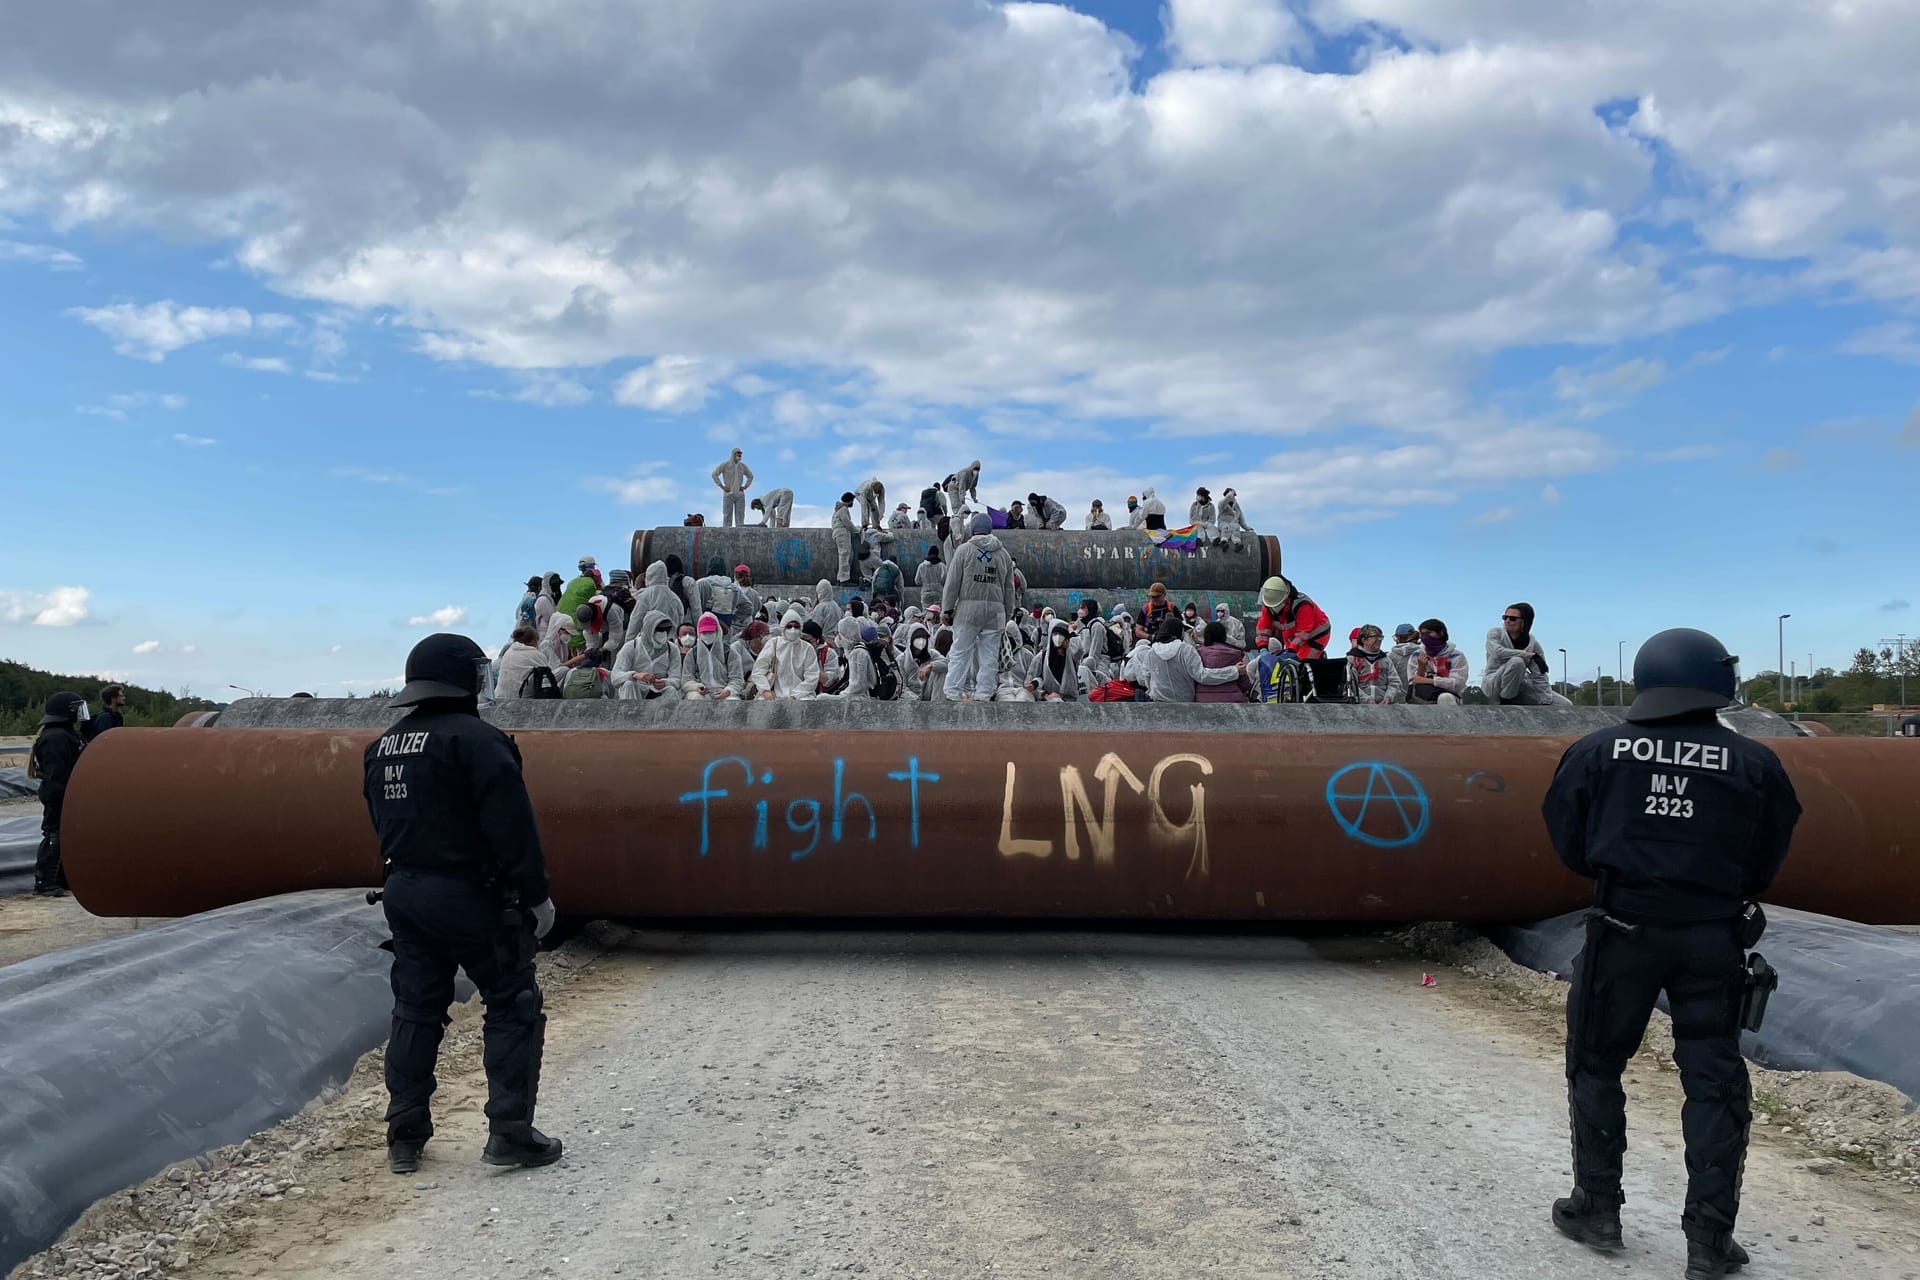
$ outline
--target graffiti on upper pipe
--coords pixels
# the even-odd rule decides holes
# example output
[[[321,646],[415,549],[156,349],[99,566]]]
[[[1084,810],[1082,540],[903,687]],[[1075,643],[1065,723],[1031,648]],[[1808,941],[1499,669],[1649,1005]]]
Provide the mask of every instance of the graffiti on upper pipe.
[[[1356,762],[1341,768],[1328,778],[1325,801],[1346,836],[1377,848],[1390,849],[1411,846],[1424,838],[1430,825],[1431,805],[1425,789],[1415,776],[1397,765],[1379,762]]]
[[[1210,874],[1204,783],[1190,782],[1186,821],[1175,823],[1166,811],[1163,793],[1164,776],[1175,766],[1191,765],[1205,778],[1215,771],[1209,759],[1192,753],[1177,753],[1158,760],[1143,783],[1117,753],[1107,753],[1094,769],[1094,780],[1103,787],[1103,806],[1097,815],[1078,766],[1060,766],[1058,779],[1063,825],[1062,847],[1066,859],[1076,861],[1081,857],[1080,824],[1084,822],[1094,865],[1112,867],[1115,852],[1118,790],[1122,782],[1137,795],[1147,796],[1150,831],[1157,842],[1191,848],[1186,878],[1205,880]],[[1017,767],[1011,760],[1006,765],[1002,818],[998,847],[1004,857],[1050,858],[1055,848],[1053,839],[1016,838],[1013,833]]]
[[[781,815],[788,832],[805,842],[786,850],[793,861],[804,859],[818,850],[822,836],[822,814],[827,814],[826,838],[838,845],[846,834],[848,811],[864,811],[867,842],[874,842],[879,834],[878,814],[864,793],[845,789],[845,761],[837,757],[833,762],[833,787],[830,801],[804,796],[788,800]],[[727,799],[734,794],[728,787],[715,787],[715,771],[731,765],[745,776],[746,788],[772,787],[776,777],[771,770],[758,773],[746,757],[726,756],[709,761],[702,770],[700,789],[679,795],[680,805],[700,805],[699,854],[705,857],[712,849],[712,810],[714,801]],[[921,784],[938,784],[941,775],[921,771],[917,756],[908,758],[906,770],[886,773],[886,781],[906,785],[909,799],[909,848],[919,848]],[[771,848],[771,799],[753,801],[755,820],[751,849],[759,851]]]

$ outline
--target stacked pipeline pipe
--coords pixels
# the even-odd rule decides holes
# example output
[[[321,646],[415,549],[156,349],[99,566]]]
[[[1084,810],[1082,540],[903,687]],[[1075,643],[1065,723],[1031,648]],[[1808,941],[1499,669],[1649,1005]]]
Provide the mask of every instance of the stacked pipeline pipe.
[[[1529,921],[1581,907],[1592,891],[1554,858],[1539,809],[1561,751],[1579,734],[1621,722],[1600,709],[1209,705],[579,702],[503,703],[491,714],[518,742],[561,909],[610,916],[817,916]],[[67,803],[66,868],[82,905],[101,915],[176,915],[298,889],[373,887],[381,872],[362,794],[362,750],[400,715],[372,702],[301,700],[241,702],[206,728],[121,729],[93,744],[80,762]],[[1774,741],[1806,807],[1792,856],[1770,902],[1870,923],[1920,922],[1920,792],[1911,742],[1784,737]]]
[[[1222,602],[1236,615],[1257,615],[1259,586],[1282,569],[1278,538],[1245,534],[1238,548],[1207,546],[1192,552],[1159,550],[1142,531],[995,531],[1027,580],[1029,602],[1049,604],[1064,615],[1090,593],[1107,609],[1116,604],[1138,607],[1151,583],[1163,581],[1177,607],[1193,599],[1207,616]],[[811,597],[819,579],[835,580],[839,560],[830,530],[821,528],[701,527],[670,526],[634,532],[631,547],[631,569],[636,582],[642,581],[646,565],[677,554],[691,576],[703,576],[710,560],[718,557],[729,572],[738,564],[748,565],[762,594]],[[909,596],[919,566],[935,540],[929,531],[896,531],[896,557]],[[857,590],[849,586],[839,593],[843,599]]]

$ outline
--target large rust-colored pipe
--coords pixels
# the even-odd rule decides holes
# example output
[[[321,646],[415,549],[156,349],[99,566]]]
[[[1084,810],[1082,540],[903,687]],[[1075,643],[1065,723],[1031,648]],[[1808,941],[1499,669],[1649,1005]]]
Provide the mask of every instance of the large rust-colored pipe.
[[[561,909],[603,915],[846,915],[1516,921],[1551,915],[1583,904],[1590,888],[1563,870],[1549,848],[1537,811],[1565,739],[1537,737],[1095,733],[663,731],[523,731],[517,735]],[[90,746],[74,778],[64,831],[67,869],[80,903],[99,915],[178,915],[296,889],[377,885],[377,851],[360,791],[366,731],[217,729],[119,730]],[[1773,902],[1868,922],[1920,922],[1920,861],[1911,838],[1920,814],[1911,752],[1902,744],[1846,739],[1775,741],[1807,811]]]

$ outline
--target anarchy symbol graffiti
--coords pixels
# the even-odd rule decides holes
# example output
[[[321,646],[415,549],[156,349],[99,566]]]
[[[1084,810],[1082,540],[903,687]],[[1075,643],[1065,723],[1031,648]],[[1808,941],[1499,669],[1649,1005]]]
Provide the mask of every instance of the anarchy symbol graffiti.
[[[1412,774],[1399,766],[1377,762],[1356,762],[1336,771],[1326,785],[1326,802],[1345,835],[1370,846],[1386,849],[1410,846],[1423,838],[1430,824],[1430,801],[1424,788]]]

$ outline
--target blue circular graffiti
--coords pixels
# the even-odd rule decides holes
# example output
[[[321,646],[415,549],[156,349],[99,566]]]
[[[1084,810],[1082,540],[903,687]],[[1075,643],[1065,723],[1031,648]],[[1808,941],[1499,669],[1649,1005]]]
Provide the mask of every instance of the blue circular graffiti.
[[[798,538],[787,538],[776,545],[774,554],[775,562],[782,575],[782,580],[788,582],[799,582],[806,578],[810,565],[810,551],[805,541]]]
[[[1422,840],[1430,824],[1430,802],[1424,787],[1411,773],[1396,765],[1377,762],[1355,762],[1335,772],[1326,783],[1327,804],[1345,835],[1365,844],[1384,849],[1403,848]]]

